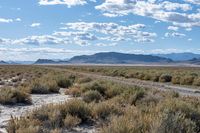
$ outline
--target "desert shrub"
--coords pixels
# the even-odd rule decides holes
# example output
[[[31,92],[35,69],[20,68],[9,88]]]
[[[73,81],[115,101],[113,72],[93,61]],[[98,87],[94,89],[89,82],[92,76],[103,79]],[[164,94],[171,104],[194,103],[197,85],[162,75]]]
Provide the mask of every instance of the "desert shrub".
[[[162,74],[159,79],[159,82],[171,82],[172,76],[168,74]]]
[[[52,80],[43,81],[45,80],[43,79],[44,80],[39,80],[41,81],[37,80],[33,81],[30,86],[30,90],[32,94],[43,94],[54,93],[58,93],[60,88],[58,87],[56,81]]]
[[[134,128],[135,128],[132,122],[126,118],[121,116],[121,117],[116,118],[118,117],[116,117],[112,118],[112,119],[111,123],[107,126],[103,127],[100,132],[103,133],[137,133]]]
[[[198,86],[200,86],[200,78],[195,78],[193,84],[193,85]]]
[[[158,106],[158,108],[159,112],[163,112],[164,114],[163,113],[164,118],[161,118],[161,120],[165,126],[163,128],[161,123],[161,127],[166,130],[170,127],[166,126],[173,121],[174,123],[173,127],[172,125],[174,132],[177,131],[178,128],[182,129],[184,131],[188,131],[188,132],[192,131],[199,132],[200,130],[200,113],[199,108],[195,107],[191,102],[185,101],[181,101],[178,99],[172,98],[174,99],[168,99]],[[175,122],[180,122],[178,123],[174,124],[176,123]]]
[[[20,117],[20,119],[16,118],[12,118],[9,122],[7,129],[8,133],[15,133],[18,131],[29,131],[30,128],[35,130],[33,131],[40,131],[36,133],[40,133],[54,131],[57,129],[68,128],[70,129],[77,125],[81,123],[87,122],[90,120],[91,116],[91,109],[90,109],[88,104],[80,100],[75,99],[65,103],[57,105],[53,105],[51,104],[34,110],[28,114],[24,117]]]
[[[94,90],[96,91],[91,90],[86,92],[83,94],[83,101],[88,102],[86,103],[95,102],[99,102],[102,98],[102,96],[98,91]]]
[[[194,80],[194,77],[192,76],[183,76],[185,77],[181,77],[180,84],[183,85],[192,85]]]
[[[82,88],[84,92],[91,90],[96,91],[97,91],[103,96],[104,96],[106,89],[101,83],[97,82],[91,82],[93,83],[89,83],[82,86],[84,87]]]
[[[147,74],[146,74],[143,79],[144,80],[150,80],[151,78],[151,76]]]
[[[64,120],[64,125],[67,129],[71,129],[81,123],[81,119],[75,116],[69,115],[67,115]]]
[[[3,104],[12,104],[10,105],[19,103],[30,104],[31,102],[31,100],[30,95],[22,91],[16,89],[10,88],[1,88],[0,91],[0,103]]]
[[[82,92],[79,86],[73,86],[71,87],[65,91],[65,94],[68,95],[72,95],[74,97],[80,97],[82,93]]]
[[[109,102],[105,101],[106,102],[102,102],[94,105],[93,107],[93,111],[92,113],[94,118],[99,119],[105,120],[107,119],[112,115],[118,115],[122,114],[122,111],[120,107],[118,106],[117,105],[117,104],[113,102]]]
[[[26,118],[22,118],[20,119],[11,117],[11,120],[9,120],[8,125],[6,128],[7,132],[10,133],[38,133],[42,131],[41,128],[40,124],[38,120],[31,120]]]
[[[165,114],[164,114],[161,119],[162,119],[161,122],[160,127],[158,127],[157,132],[162,133],[179,133],[177,132],[186,133],[195,133],[195,130],[196,126],[194,122],[190,119],[186,118],[185,114],[184,114],[180,112],[169,112]]]
[[[159,77],[161,77],[157,75],[153,75],[153,77],[152,75],[150,80],[154,82],[158,82],[159,81]]]
[[[106,97],[107,98],[111,98],[121,94],[121,92],[122,94],[125,88],[121,87],[123,86],[115,85],[110,85],[110,88],[109,86],[105,93]]]
[[[143,89],[138,89],[140,90],[135,91],[135,93],[129,97],[129,103],[132,105],[136,105],[136,102],[144,97],[145,93]]]
[[[72,80],[69,79],[69,78],[62,76],[61,76],[57,78],[57,85],[62,88],[66,88],[70,87],[73,83]]]
[[[34,94],[45,94],[49,93],[48,88],[40,83],[36,82],[33,82],[30,87],[31,93]]]
[[[45,86],[49,87],[48,88],[48,91],[52,93],[59,93],[60,88],[58,87],[55,80],[52,80],[50,81],[46,83],[45,82]]]
[[[81,77],[83,78],[79,78],[77,82],[81,84],[83,83],[87,83],[92,81],[93,80],[89,77]]]
[[[175,84],[180,84],[181,77],[179,76],[173,76],[172,79],[172,83]]]
[[[90,119],[91,114],[91,110],[87,104],[81,100],[77,100],[75,99],[73,100],[72,100],[66,103],[65,106],[64,111],[65,109],[66,114],[69,114],[73,116],[76,116],[81,119],[82,122],[84,122]]]
[[[145,124],[142,122],[144,122],[142,118],[142,114],[135,108],[131,107],[128,107],[129,111],[126,111],[124,115],[120,116],[115,116],[111,118],[111,122],[103,127],[102,127],[100,132],[103,133],[136,133],[147,132],[149,131],[145,130]],[[146,122],[147,124],[147,121]]]

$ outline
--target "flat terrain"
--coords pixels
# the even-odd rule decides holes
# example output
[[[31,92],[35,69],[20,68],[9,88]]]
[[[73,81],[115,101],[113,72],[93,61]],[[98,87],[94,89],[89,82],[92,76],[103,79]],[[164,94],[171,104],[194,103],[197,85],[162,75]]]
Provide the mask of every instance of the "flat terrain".
[[[86,66],[44,66],[0,66],[1,83],[0,90],[0,132],[5,133],[12,133],[13,131],[22,132],[39,133],[40,131],[50,133],[55,132],[61,133],[65,132],[78,133],[86,132],[90,133],[97,132],[105,133],[116,132],[115,129],[120,126],[116,122],[123,123],[124,119],[127,123],[121,127],[123,132],[126,128],[130,129],[130,133],[134,130],[142,131],[136,127],[138,123],[128,123],[134,119],[138,119],[142,123],[148,125],[140,127],[147,132],[155,132],[148,126],[152,126],[157,130],[170,130],[161,123],[170,122],[163,116],[168,115],[168,112],[163,112],[163,107],[171,109],[171,111],[179,112],[188,117],[181,118],[181,125],[173,125],[172,132],[177,132],[176,126],[183,126],[184,130],[199,132],[200,127],[197,116],[195,120],[188,118],[189,112],[194,114],[200,117],[200,91],[198,83],[200,68],[194,67],[176,67],[146,66],[139,67],[135,66]],[[178,118],[173,121],[179,121],[179,114],[174,113],[173,116],[167,116],[167,118]],[[184,126],[184,122],[190,119],[194,125],[190,125]],[[158,110],[159,117],[152,115]],[[142,110],[148,111],[143,115]],[[135,112],[128,112],[134,108]],[[148,121],[144,120],[144,117],[148,118]],[[189,111],[184,112],[185,109]],[[176,78],[176,84],[174,81]]]

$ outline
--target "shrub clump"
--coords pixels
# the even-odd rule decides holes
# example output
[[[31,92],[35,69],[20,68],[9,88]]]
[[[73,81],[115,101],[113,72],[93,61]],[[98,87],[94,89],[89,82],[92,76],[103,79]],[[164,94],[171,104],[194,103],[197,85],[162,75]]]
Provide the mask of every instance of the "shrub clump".
[[[81,119],[76,116],[73,116],[69,114],[65,117],[64,122],[64,124],[67,129],[71,129],[81,123]]]
[[[67,88],[71,86],[72,85],[72,81],[66,77],[60,77],[58,78],[57,79],[57,85],[62,88]]]
[[[181,78],[180,83],[182,85],[192,85],[194,80],[194,77],[192,76],[185,76]]]
[[[106,88],[101,84],[102,83],[97,82],[92,82],[94,83],[91,83],[84,85],[82,89],[84,93],[85,92],[90,90],[97,91],[103,96],[105,95]]]
[[[65,91],[65,94],[68,95],[72,95],[74,97],[80,97],[82,93],[82,92],[79,86],[73,86],[71,87]]]
[[[1,88],[0,91],[0,103],[3,104],[7,104],[11,105],[19,103],[27,104],[31,104],[31,100],[32,101],[29,94],[26,93],[17,89],[11,88]]]
[[[54,93],[58,93],[59,91],[59,87],[58,87],[56,82],[54,81],[43,81],[45,82],[37,80],[35,81],[33,81],[30,86],[30,90],[32,94],[45,94]]]
[[[88,91],[83,94],[83,101],[88,102],[86,103],[95,102],[99,102],[102,98],[102,96],[98,91],[94,90],[96,91],[90,90],[92,91]]]
[[[91,119],[91,109],[90,109],[88,104],[80,100],[75,99],[62,104],[56,105],[50,105],[44,106],[41,108],[35,110],[29,114],[25,117],[21,117],[20,119],[16,118],[12,118],[9,122],[7,129],[8,133],[26,133],[24,132],[31,133],[30,131],[37,131],[32,133],[47,133],[55,131],[59,129],[66,128],[70,130],[75,126],[88,121]]]
[[[159,79],[159,82],[171,82],[172,76],[168,74],[162,74]]]
[[[180,84],[181,77],[179,76],[173,76],[172,79],[172,83],[175,84]]]

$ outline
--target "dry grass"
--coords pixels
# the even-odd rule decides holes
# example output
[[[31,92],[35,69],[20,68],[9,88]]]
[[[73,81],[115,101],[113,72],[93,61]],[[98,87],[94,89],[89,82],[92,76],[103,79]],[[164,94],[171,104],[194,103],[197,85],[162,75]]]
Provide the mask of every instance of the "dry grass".
[[[31,100],[30,95],[25,92],[21,91],[17,89],[11,88],[1,88],[0,91],[0,104],[6,104],[13,105],[19,103],[27,104],[31,104]]]
[[[100,128],[100,133],[178,133],[176,132],[185,133],[196,133],[200,132],[200,99],[192,97],[184,97],[175,92],[161,92],[161,91],[123,85],[119,83],[114,83],[109,81],[97,80],[92,80],[87,77],[81,77],[68,74],[61,72],[46,72],[46,73],[39,71],[40,78],[34,80],[40,80],[40,86],[47,88],[48,92],[54,91],[49,88],[60,87],[66,88],[66,94],[78,97],[65,103],[54,105],[48,105],[37,109],[20,118],[12,118],[9,122],[7,129],[8,133],[57,133],[68,132],[78,126],[83,125],[95,125]],[[175,84],[180,84],[199,85],[199,80],[198,75],[194,74],[198,71],[187,70],[181,75],[183,69],[176,69],[176,72],[172,69],[167,70],[163,68],[159,69],[152,68],[146,69],[143,73],[144,68],[140,69],[126,68],[111,68],[93,67],[95,68],[85,67],[83,71],[87,71],[99,73],[103,73],[107,75],[118,76],[129,78],[138,78],[143,80],[147,80],[163,82],[172,82]],[[26,85],[18,89],[23,92],[29,92]],[[75,71],[78,68],[74,68]]]

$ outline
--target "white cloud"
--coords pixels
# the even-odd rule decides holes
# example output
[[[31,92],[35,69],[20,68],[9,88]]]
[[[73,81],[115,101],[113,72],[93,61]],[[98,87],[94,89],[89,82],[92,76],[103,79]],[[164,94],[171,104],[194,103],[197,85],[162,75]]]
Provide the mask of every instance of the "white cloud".
[[[185,0],[183,1],[188,2],[194,4],[200,5],[200,0]]]
[[[41,25],[41,23],[33,23],[29,26],[32,27],[34,28],[35,27],[40,27]]]
[[[182,33],[174,32],[171,33],[167,32],[166,34],[165,32],[165,37],[185,37],[186,35]]]
[[[14,19],[0,18],[0,23],[9,23],[16,22],[20,22],[22,20],[19,18]]]
[[[0,39],[0,44],[4,44],[23,45],[43,45],[62,44],[60,45],[69,44],[77,44],[83,46],[85,46],[93,44],[97,44],[101,47],[100,43],[105,44],[118,44],[122,42],[134,43],[132,42],[142,43],[146,42],[147,43],[154,42],[154,38],[158,35],[156,33],[144,31],[146,30],[146,25],[142,24],[122,25],[115,23],[99,23],[93,22],[89,23],[83,22],[76,22],[74,23],[69,23],[63,24],[62,31],[56,31],[53,33],[49,35],[31,36],[26,37],[12,40],[10,39]],[[34,27],[40,25],[35,23],[32,26]]]
[[[103,13],[103,15],[114,17],[118,16],[122,16],[130,14],[148,17],[155,19],[158,21],[170,22],[175,25],[183,27],[187,27],[200,26],[200,13],[196,11],[195,7],[194,10],[190,4],[182,3],[171,2],[167,1],[157,0],[111,0],[105,0],[105,2],[95,7],[97,10],[101,10]],[[191,12],[188,11],[193,11]]]
[[[171,26],[170,27],[169,25],[168,30],[178,31],[179,29],[179,27]]]
[[[116,46],[118,44],[114,43],[97,43],[96,46],[106,47],[109,46]]]
[[[69,7],[70,8],[72,6],[80,5],[84,5],[87,4],[88,1],[92,2],[96,2],[96,0],[39,0],[39,4],[42,5],[65,5]]]
[[[144,41],[149,42],[153,42],[153,38],[157,36],[157,35],[158,34],[154,33],[143,31],[144,30],[146,26],[143,24],[134,24],[126,26],[117,24],[118,23],[98,23],[94,22],[90,23],[82,22],[78,22],[74,23],[66,23],[64,28],[63,26],[62,29],[69,30],[74,30],[80,32],[94,33],[94,32],[98,34],[100,36],[96,37],[96,38],[109,41],[113,41],[117,42],[118,41],[122,41],[131,40],[136,42],[140,42]],[[69,32],[68,32],[64,34],[69,34]],[[125,38],[127,39],[124,39]]]
[[[15,21],[19,21],[18,22],[22,21],[21,18],[16,18]]]
[[[9,23],[13,22],[13,19],[10,19],[0,18],[0,23]]]

